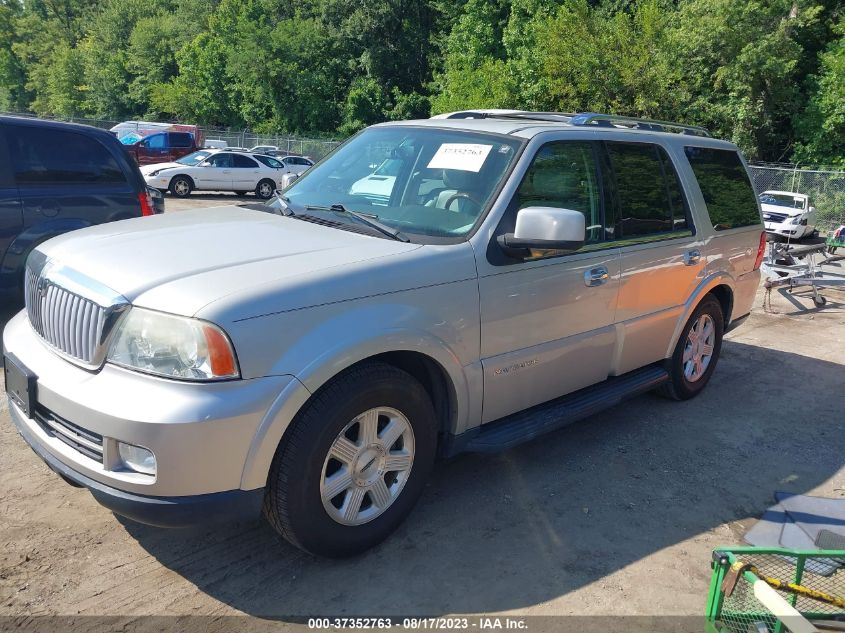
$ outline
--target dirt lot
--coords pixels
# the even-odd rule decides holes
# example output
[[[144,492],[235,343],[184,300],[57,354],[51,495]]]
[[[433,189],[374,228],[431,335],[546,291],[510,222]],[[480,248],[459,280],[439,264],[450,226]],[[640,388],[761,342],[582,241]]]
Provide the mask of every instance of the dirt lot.
[[[0,616],[49,614],[120,615],[168,614],[217,616],[244,613],[287,620],[319,614],[357,615],[510,613],[540,615],[565,614],[701,614],[707,590],[711,549],[736,542],[769,504],[776,490],[845,497],[842,422],[845,387],[845,292],[829,291],[826,309],[816,310],[806,294],[772,296],[773,314],[758,308],[748,323],[728,336],[718,368],[708,389],[696,400],[676,404],[649,394],[527,445],[496,456],[467,455],[440,464],[417,509],[395,535],[382,546],[356,559],[338,562],[313,559],[281,541],[261,522],[197,531],[164,531],[121,520],[96,504],[88,492],[67,486],[30,451],[11,426],[5,398],[0,408]],[[184,204],[168,198],[168,208],[231,203],[235,196],[208,194]]]

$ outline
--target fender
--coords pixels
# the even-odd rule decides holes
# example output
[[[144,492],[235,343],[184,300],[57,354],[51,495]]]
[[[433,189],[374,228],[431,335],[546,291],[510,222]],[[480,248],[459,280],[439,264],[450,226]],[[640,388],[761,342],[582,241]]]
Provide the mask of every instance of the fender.
[[[449,384],[457,409],[450,432],[456,434],[465,429],[468,415],[470,394],[468,380],[457,359],[444,343],[427,333],[396,329],[382,334],[378,339],[350,341],[345,345],[336,345],[325,350],[297,376],[291,376],[291,380],[271,406],[255,435],[244,467],[241,488],[247,490],[264,486],[276,449],[294,417],[315,391],[339,373],[357,363],[378,354],[390,352],[411,351],[423,354],[440,365],[448,377]],[[480,371],[475,385],[481,389]]]
[[[85,220],[76,218],[66,218],[62,219],[48,220],[27,228],[16,237],[9,247],[0,266],[0,276],[4,277],[8,276],[14,278],[12,285],[21,283],[22,277],[18,278],[22,273],[23,267],[28,255],[36,246],[49,239],[71,231],[91,226],[91,223]]]
[[[670,358],[672,355],[679,339],[682,331],[692,313],[706,294],[719,285],[726,285],[734,292],[736,283],[733,277],[723,271],[719,271],[707,276],[698,286],[684,305],[684,309],[678,321],[665,354],[665,358]],[[725,327],[729,325],[726,322]]]
[[[359,362],[384,353],[408,351],[424,355],[443,369],[455,411],[449,432],[461,433],[475,417],[480,420],[482,387],[480,365],[477,361],[478,327],[455,325],[467,320],[444,315],[434,321],[425,306],[449,306],[457,312],[465,311],[467,305],[445,302],[439,304],[422,301],[414,305],[396,303],[394,298],[376,304],[366,303],[352,309],[347,305],[342,312],[332,306],[264,317],[279,321],[271,329],[280,335],[274,350],[282,349],[280,357],[273,359],[268,375],[288,375],[293,378],[270,409],[252,441],[242,480],[242,489],[249,489],[265,485],[275,450],[296,414],[312,394],[341,372]],[[236,348],[238,336],[266,330],[267,324],[257,327],[249,320],[241,323],[234,335]],[[436,323],[435,331],[428,331],[415,326],[420,323]],[[464,365],[461,358],[476,354]],[[463,291],[455,287],[456,297]],[[445,292],[442,285],[437,292]],[[268,348],[268,355],[275,353]]]

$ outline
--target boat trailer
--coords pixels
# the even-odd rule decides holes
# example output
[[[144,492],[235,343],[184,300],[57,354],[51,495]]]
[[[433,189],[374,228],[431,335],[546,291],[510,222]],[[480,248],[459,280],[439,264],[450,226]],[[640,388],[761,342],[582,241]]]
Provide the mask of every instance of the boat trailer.
[[[845,260],[844,256],[836,256],[828,252],[828,245],[824,243],[809,245],[796,245],[785,243],[772,242],[766,258],[760,268],[764,278],[764,286],[768,292],[777,287],[788,287],[789,292],[800,287],[811,287],[813,295],[813,302],[819,308],[826,304],[826,298],[818,291],[822,288],[836,287],[845,288],[845,268],[838,262]]]

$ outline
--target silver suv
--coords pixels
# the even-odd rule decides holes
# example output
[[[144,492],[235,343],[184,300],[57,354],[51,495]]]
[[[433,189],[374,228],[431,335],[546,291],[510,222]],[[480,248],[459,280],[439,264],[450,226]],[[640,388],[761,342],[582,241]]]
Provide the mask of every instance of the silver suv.
[[[751,312],[765,241],[758,202],[737,147],[690,126],[601,115],[479,111],[370,127],[351,139],[280,195],[273,213],[233,207],[169,214],[86,229],[45,242],[28,258],[25,310],[10,321],[4,332],[6,382],[12,418],[22,436],[52,469],[118,514],[157,526],[182,526],[263,514],[284,537],[304,550],[327,556],[353,555],[382,541],[412,509],[438,456],[503,450],[652,389],[681,401],[702,391],[716,367],[723,334]],[[395,168],[372,188],[374,171],[389,158]]]

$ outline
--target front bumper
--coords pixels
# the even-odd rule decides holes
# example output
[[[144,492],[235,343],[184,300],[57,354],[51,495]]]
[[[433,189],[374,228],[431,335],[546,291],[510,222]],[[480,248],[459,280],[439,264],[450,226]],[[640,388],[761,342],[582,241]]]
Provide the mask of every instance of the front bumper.
[[[99,460],[86,455],[49,433],[35,418],[26,417],[11,401],[9,409],[21,434],[35,451],[55,470],[68,478],[89,488],[99,500],[108,496],[124,499],[153,498],[156,505],[193,504],[201,500],[191,498],[220,493],[235,497],[246,490],[258,495],[265,481],[254,479],[253,485],[243,485],[244,470],[259,433],[279,395],[293,379],[289,375],[203,384],[187,383],[148,376],[106,364],[98,372],[91,372],[65,361],[47,348],[30,326],[23,311],[9,322],[3,334],[4,347],[37,376],[37,405],[85,430],[103,437],[103,458]],[[147,448],[156,455],[157,469],[154,476],[114,467],[114,450],[107,448],[118,440]],[[131,514],[113,507],[116,502],[103,503],[120,513]]]
[[[804,230],[804,226],[800,225],[785,224],[765,223],[764,225],[766,233],[777,235],[788,238],[803,234]]]
[[[144,179],[147,186],[152,187],[161,191],[166,191],[169,187],[170,181],[170,177],[165,175],[149,176],[144,175]]]
[[[17,406],[10,402],[10,415],[19,433],[41,459],[55,472],[72,484],[87,488],[100,504],[117,514],[144,524],[171,528],[199,526],[222,522],[251,519],[260,516],[264,493],[264,488],[252,490],[231,490],[223,492],[198,495],[171,497],[149,496],[134,494],[103,484],[72,469],[47,450],[31,432],[26,418]]]

